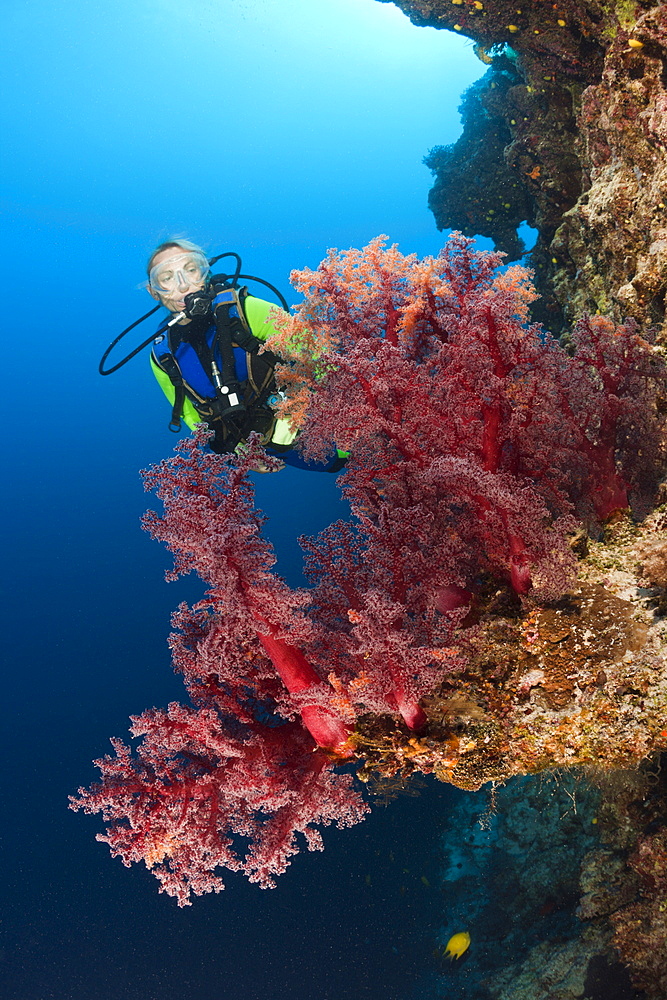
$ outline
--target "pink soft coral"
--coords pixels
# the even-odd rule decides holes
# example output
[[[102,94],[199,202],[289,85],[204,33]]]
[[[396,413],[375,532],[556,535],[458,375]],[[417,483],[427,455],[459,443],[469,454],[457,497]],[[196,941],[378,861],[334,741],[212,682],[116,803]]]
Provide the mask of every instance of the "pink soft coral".
[[[405,257],[378,238],[362,251],[331,252],[318,269],[293,272],[293,282],[306,299],[271,346],[297,365],[283,374],[297,400],[294,420],[302,420],[304,453],[322,457],[332,440],[354,452],[356,465],[391,483],[401,462],[423,469],[442,458],[468,463],[474,474],[490,473],[517,495],[524,489],[537,493],[553,515],[607,516],[616,506],[627,506],[629,491],[646,489],[664,458],[664,434],[656,412],[656,399],[665,386],[665,366],[630,323],[617,327],[602,317],[583,318],[573,333],[573,358],[546,331],[527,322],[527,307],[535,295],[527,269],[516,266],[499,273],[502,254],[475,252],[471,241],[455,233],[437,258]],[[505,561],[521,559],[521,538],[510,541],[511,525],[506,525]],[[293,413],[288,401],[283,412]]]
[[[133,734],[142,738],[136,756],[115,740],[116,756],[98,761],[103,781],[80,793],[73,806],[103,814],[110,825],[104,839],[126,864],[142,859],[183,904],[190,894],[222,888],[217,866],[240,871],[264,886],[286,868],[301,832],[311,848],[321,846],[317,824],[357,822],[366,810],[349,777],[333,770],[355,753],[353,726],[360,715],[391,712],[416,731],[427,722],[422,701],[448,674],[466,666],[454,636],[484,584],[544,600],[560,596],[574,578],[575,562],[567,538],[577,516],[600,519],[652,485],[664,456],[656,399],[665,383],[665,367],[629,324],[617,327],[599,318],[582,321],[575,334],[574,358],[526,317],[534,293],[524,268],[499,272],[500,255],[474,252],[471,242],[455,235],[438,258],[419,262],[376,240],[362,251],[332,252],[318,270],[295,274],[306,300],[271,347],[292,362],[282,372],[289,399],[284,412],[303,423],[302,447],[308,457],[323,457],[334,442],[353,453],[341,481],[353,515],[304,543],[310,590],[293,590],[274,573],[275,556],[262,531],[248,474],[258,461],[270,462],[253,439],[240,459],[205,453],[203,436],[179,444],[175,457],[149,470],[145,480],[164,502],[164,514],[148,514],[144,526],[175,553],[174,575],[195,570],[208,585],[206,596],[192,608],[181,606],[174,619],[173,657],[194,705],[148,711],[133,721]]]

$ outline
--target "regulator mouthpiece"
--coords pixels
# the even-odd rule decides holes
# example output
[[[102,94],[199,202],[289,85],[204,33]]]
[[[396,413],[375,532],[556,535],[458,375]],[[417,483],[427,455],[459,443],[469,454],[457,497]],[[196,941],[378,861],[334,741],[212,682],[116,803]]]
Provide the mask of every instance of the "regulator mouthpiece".
[[[184,315],[191,319],[208,315],[211,311],[211,304],[214,293],[209,292],[205,289],[201,289],[187,294],[184,298],[185,310]]]

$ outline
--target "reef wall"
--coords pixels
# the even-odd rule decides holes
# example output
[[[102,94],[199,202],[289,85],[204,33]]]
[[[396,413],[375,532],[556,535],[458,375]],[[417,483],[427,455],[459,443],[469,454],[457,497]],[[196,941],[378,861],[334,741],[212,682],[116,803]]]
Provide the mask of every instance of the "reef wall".
[[[637,0],[378,0],[395,3],[416,25],[450,30],[470,38],[487,71],[461,98],[462,134],[456,143],[431,149],[424,161],[436,177],[428,201],[439,229],[490,237],[511,261],[525,253],[517,230],[524,220],[537,229],[538,239],[528,258],[541,298],[532,305],[532,315],[556,335],[567,335],[582,313],[598,313],[619,321],[632,316],[648,340],[656,340],[664,356],[667,341],[665,302],[667,287],[667,4]],[[579,934],[572,928],[570,941],[548,934],[526,954],[510,957],[504,970],[480,969],[474,996],[531,1000],[574,997],[664,1000],[667,990],[667,850],[665,754],[646,747],[640,767],[608,753],[614,740],[607,716],[600,745],[587,744],[590,760],[577,759],[601,794],[593,821],[601,841],[585,855],[580,873]],[[645,720],[647,705],[633,648],[649,656],[652,670],[665,668],[664,650],[644,641],[636,629],[664,630],[665,603],[655,597],[659,574],[651,567],[667,507],[663,492],[660,508],[639,523],[623,516],[606,524],[604,536],[580,553],[580,597],[594,593],[610,603],[601,618],[588,621],[588,636],[628,674],[611,685],[622,699],[631,688],[634,707],[618,726],[620,742],[634,743],[632,710]],[[589,681],[566,642],[585,650],[573,632],[560,631],[554,606],[522,621],[528,661],[522,661],[512,640],[509,661],[518,669],[516,728],[508,739],[513,752],[536,754],[549,771],[557,760],[565,774],[577,735],[569,724],[562,756],[543,746],[535,729],[523,743],[521,726],[531,728],[532,678],[540,678],[540,696],[532,708],[542,723],[551,712],[550,741],[569,712],[568,683],[591,692],[598,683],[606,687],[614,671],[589,657]],[[471,741],[465,779],[461,763],[439,777],[475,789],[475,768],[493,767],[493,742],[487,732],[483,752],[476,761]],[[478,627],[481,666],[492,645],[495,669],[504,661],[498,618],[489,631]],[[667,738],[664,681],[656,685],[656,732]],[[623,619],[628,627],[619,656],[614,655],[615,642],[604,623],[605,614],[618,627]],[[515,913],[512,923],[523,930],[532,923]],[[505,791],[511,796],[518,785],[509,782]],[[586,741],[593,732],[585,720]]]
[[[653,328],[662,340],[666,339],[665,298],[667,287],[667,6],[656,2],[627,0],[393,0],[415,24],[453,30],[473,40],[478,56],[490,67],[485,77],[466,94],[462,106],[464,133],[455,146],[435,148],[425,160],[437,177],[429,200],[439,228],[458,228],[467,235],[488,235],[514,259],[522,252],[515,227],[525,219],[540,233],[529,259],[542,300],[534,315],[558,334],[584,311],[599,312],[617,320],[632,315],[645,330]]]

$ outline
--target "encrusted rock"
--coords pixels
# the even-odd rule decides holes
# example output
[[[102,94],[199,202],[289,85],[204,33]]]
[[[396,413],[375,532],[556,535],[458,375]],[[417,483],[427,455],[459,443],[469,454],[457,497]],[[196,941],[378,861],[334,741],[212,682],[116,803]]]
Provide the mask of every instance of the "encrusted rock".
[[[513,230],[520,212],[538,230],[539,238],[530,258],[542,298],[533,311],[557,334],[585,309],[621,319],[632,315],[645,333],[655,327],[665,339],[667,188],[667,89],[664,82],[667,59],[667,6],[652,0],[619,0],[615,3],[563,0],[556,6],[536,0],[472,2],[393,0],[417,24],[454,30],[474,40],[479,57],[491,67],[470,108],[484,107],[484,115],[470,118],[459,143],[430,156],[430,166],[449,183],[436,184],[430,200],[440,228],[459,227],[466,235],[488,234],[514,255],[520,252]],[[485,150],[473,141],[482,123],[498,137],[508,136],[501,159],[494,143],[484,144],[492,163],[481,165]],[[475,200],[470,181],[476,175],[495,178],[493,189]]]

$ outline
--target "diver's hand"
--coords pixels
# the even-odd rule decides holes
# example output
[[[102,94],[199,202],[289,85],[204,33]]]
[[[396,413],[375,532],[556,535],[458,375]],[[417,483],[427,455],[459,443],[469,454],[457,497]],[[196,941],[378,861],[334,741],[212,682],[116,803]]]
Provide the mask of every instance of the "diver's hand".
[[[260,461],[256,461],[249,466],[250,470],[251,471],[259,473],[271,473],[280,471],[285,468],[285,463],[280,460],[276,460],[276,464],[271,467],[269,467],[264,463]]]

